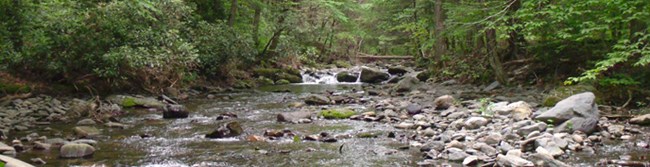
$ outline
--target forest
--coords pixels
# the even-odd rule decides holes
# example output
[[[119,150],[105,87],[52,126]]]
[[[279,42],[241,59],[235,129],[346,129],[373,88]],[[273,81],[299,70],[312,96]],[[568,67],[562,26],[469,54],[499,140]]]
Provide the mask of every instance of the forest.
[[[650,17],[650,2],[642,0],[620,1],[598,0],[579,1],[565,0],[492,1],[430,0],[308,0],[275,1],[253,0],[120,1],[94,0],[81,2],[60,0],[46,1],[21,1],[3,0],[1,4],[0,23],[1,68],[4,73],[23,79],[82,86],[131,88],[157,93],[163,87],[188,85],[199,79],[230,83],[234,80],[246,79],[251,65],[257,67],[291,67],[348,61],[361,54],[411,56],[416,58],[419,66],[428,68],[431,75],[440,78],[457,78],[467,82],[488,82],[494,80],[504,83],[574,84],[584,82],[600,86],[641,91],[648,85],[647,66],[650,62],[648,24]]]
[[[102,101],[97,97],[119,93],[128,93],[154,95],[174,95],[173,100],[187,99],[178,97],[179,92],[201,88],[252,89],[266,85],[300,84],[309,71],[335,68],[350,69],[371,64],[376,65],[385,60],[412,61],[405,66],[418,72],[416,82],[437,83],[453,80],[457,84],[478,85],[498,84],[505,90],[513,90],[502,94],[516,94],[529,87],[540,89],[543,94],[593,92],[599,104],[612,106],[613,110],[630,114],[644,114],[650,99],[650,1],[646,0],[351,0],[46,0],[0,0],[0,107],[14,102],[18,99],[41,93],[66,97],[90,97],[96,102]],[[497,95],[493,91],[490,98],[477,99],[482,106],[491,105]],[[551,107],[565,96],[550,101],[544,100],[536,103]],[[379,95],[392,93],[379,91]],[[98,102],[97,112],[103,104]]]

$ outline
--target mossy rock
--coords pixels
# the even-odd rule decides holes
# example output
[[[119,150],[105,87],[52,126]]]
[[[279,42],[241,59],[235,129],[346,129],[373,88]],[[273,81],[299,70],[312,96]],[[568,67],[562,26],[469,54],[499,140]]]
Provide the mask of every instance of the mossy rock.
[[[340,68],[350,68],[352,66],[349,62],[340,60],[337,60],[336,62],[335,60],[333,64],[337,67]]]
[[[318,114],[326,119],[346,119],[356,114],[357,113],[352,110],[343,108],[340,108],[338,109],[323,110]]]
[[[282,74],[278,74],[277,80],[279,80],[283,79],[289,81],[291,83],[302,83],[302,76],[298,75],[295,75],[287,73],[280,73]]]
[[[417,79],[423,82],[426,82],[430,77],[431,79],[432,73],[428,71],[425,71],[418,73],[416,76]]]
[[[150,97],[138,97],[122,95],[111,95],[113,96],[109,96],[105,99],[110,102],[114,104],[117,104],[125,108],[135,107],[156,108],[164,108],[165,104],[158,100],[154,98]]]
[[[238,80],[233,84],[233,88],[240,89],[244,89],[251,88],[255,85],[249,80]]]
[[[276,79],[278,74],[283,72],[279,69],[271,68],[258,68],[253,70],[255,74],[255,75],[264,77],[274,79]]]
[[[301,73],[299,69],[293,68],[288,68],[283,70],[284,72],[292,75],[301,76]]]
[[[376,138],[381,135],[382,135],[382,132],[364,132],[357,134],[356,137],[361,138]]]
[[[258,85],[264,86],[267,85],[273,85],[274,83],[275,82],[271,79],[264,77],[260,77],[256,79],[257,86]]]
[[[291,82],[285,79],[282,79],[275,81],[275,84],[278,85],[284,85],[292,83]]]
[[[578,84],[580,85],[561,86],[554,89],[551,92],[545,96],[542,102],[542,105],[548,107],[552,107],[558,102],[573,95],[585,92],[592,92],[596,94],[597,100],[596,99],[597,103],[599,101],[598,94],[594,86],[583,84]]]

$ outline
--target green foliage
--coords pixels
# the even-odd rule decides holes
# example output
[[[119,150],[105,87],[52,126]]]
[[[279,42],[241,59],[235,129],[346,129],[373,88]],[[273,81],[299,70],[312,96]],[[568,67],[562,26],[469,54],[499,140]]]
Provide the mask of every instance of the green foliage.
[[[232,69],[224,69],[223,66],[229,63],[238,63],[249,64],[255,60],[256,50],[254,47],[254,41],[248,36],[236,32],[233,28],[229,27],[224,22],[211,23],[203,22],[199,22],[197,28],[190,33],[190,40],[193,41],[198,51],[200,63],[199,69],[204,73],[211,76],[219,76],[226,75]]]
[[[479,100],[479,104],[480,106],[478,111],[482,114],[481,115],[490,117],[494,115],[494,113],[491,107],[492,103],[490,98],[482,98],[480,99]]]

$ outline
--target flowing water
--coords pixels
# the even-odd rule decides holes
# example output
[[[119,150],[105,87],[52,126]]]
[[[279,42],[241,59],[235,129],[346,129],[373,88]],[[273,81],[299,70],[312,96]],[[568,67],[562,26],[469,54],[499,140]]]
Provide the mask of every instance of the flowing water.
[[[292,112],[298,109],[287,106],[291,103],[297,102],[310,93],[332,92],[337,93],[364,93],[360,83],[338,83],[335,78],[335,74],[345,69],[335,69],[312,73],[304,72],[304,84],[272,86],[249,90],[216,94],[214,99],[194,99],[184,103],[191,112],[190,117],[185,119],[162,119],[161,113],[140,109],[129,110],[127,115],[120,116],[120,122],[134,126],[127,129],[112,129],[97,125],[102,131],[102,137],[98,138],[97,150],[92,157],[84,159],[59,159],[57,151],[29,151],[18,154],[17,158],[27,161],[31,158],[39,157],[48,162],[47,166],[162,166],[166,167],[187,166],[414,166],[423,159],[422,154],[415,148],[407,149],[408,142],[399,138],[390,138],[386,135],[392,131],[399,135],[407,135],[411,132],[394,129],[391,125],[380,122],[370,122],[347,120],[316,120],[308,124],[296,124],[280,123],[276,121],[276,114],[284,112]],[[567,154],[562,160],[576,166],[592,166],[602,159],[626,159],[638,161],[647,161],[648,149],[636,147],[635,142],[648,142],[647,135],[639,135],[636,139],[625,141],[604,141],[605,145],[595,144],[593,153],[580,152]],[[324,132],[337,136],[344,136],[334,143],[329,143],[310,141],[295,141],[292,136],[264,142],[251,142],[246,140],[246,136],[251,135],[262,136],[265,130],[291,130],[299,136],[318,134]],[[208,139],[203,136],[211,132],[223,124],[231,121],[239,121],[244,129],[244,134],[237,137],[221,139]],[[62,123],[48,126],[53,130],[45,131],[38,131],[39,135],[64,138],[73,136],[72,129],[75,125]],[[333,107],[349,107],[361,112],[368,110],[361,105],[346,105],[342,106],[309,106],[298,110],[319,111],[324,108]],[[236,113],[238,118],[227,120],[216,120],[219,115],[227,112]],[[380,135],[376,138],[360,138],[356,135],[369,132]],[[348,70],[358,74],[360,68],[356,67]],[[448,163],[461,165],[457,162],[440,161],[440,164]],[[15,136],[26,136],[25,132]],[[650,130],[643,128],[645,134]]]
[[[57,151],[31,151],[19,154],[17,158],[27,160],[33,157],[39,157],[48,162],[47,166],[69,166],[73,165],[142,166],[413,166],[419,158],[417,151],[397,151],[404,144],[396,139],[385,137],[388,132],[395,131],[390,125],[380,123],[346,120],[317,120],[309,124],[289,124],[276,122],[276,114],[283,112],[290,112],[296,109],[287,107],[288,103],[297,101],[310,92],[334,91],[343,92],[361,88],[359,84],[337,85],[319,85],[304,84],[267,87],[257,90],[218,94],[216,100],[200,99],[190,101],[186,104],[192,113],[188,119],[162,119],[161,113],[155,113],[145,110],[130,110],[128,115],[121,116],[121,122],[135,126],[126,130],[103,128],[103,138],[98,139],[97,150],[92,158],[84,159],[59,159]],[[294,141],[290,137],[264,142],[250,142],[245,140],[245,136],[252,134],[261,136],[267,129],[289,130],[301,136],[326,132],[333,135],[350,136],[335,143],[327,143],[311,141]],[[214,139],[203,138],[205,134],[209,133],[223,123],[236,120],[241,123],[246,134],[236,138]],[[54,130],[46,132],[39,132],[40,135],[53,136],[58,133],[64,136],[71,136],[73,125],[51,125]],[[362,132],[375,132],[385,136],[378,138],[358,138],[353,136]],[[231,120],[215,120],[218,115],[227,112],[238,113],[238,118]],[[348,107],[363,111],[363,106],[349,105]],[[141,138],[146,134],[152,137]]]

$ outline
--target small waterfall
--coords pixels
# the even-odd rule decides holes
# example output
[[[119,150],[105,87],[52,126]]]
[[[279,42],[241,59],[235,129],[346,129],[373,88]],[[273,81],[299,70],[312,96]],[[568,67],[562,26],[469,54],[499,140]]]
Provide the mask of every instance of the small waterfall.
[[[320,70],[308,69],[301,72],[302,76],[303,84],[361,84],[360,79],[361,66],[356,66],[348,69],[346,68],[342,68],[324,69]],[[348,72],[353,75],[357,76],[356,82],[339,82],[336,77],[336,75],[341,72]]]

